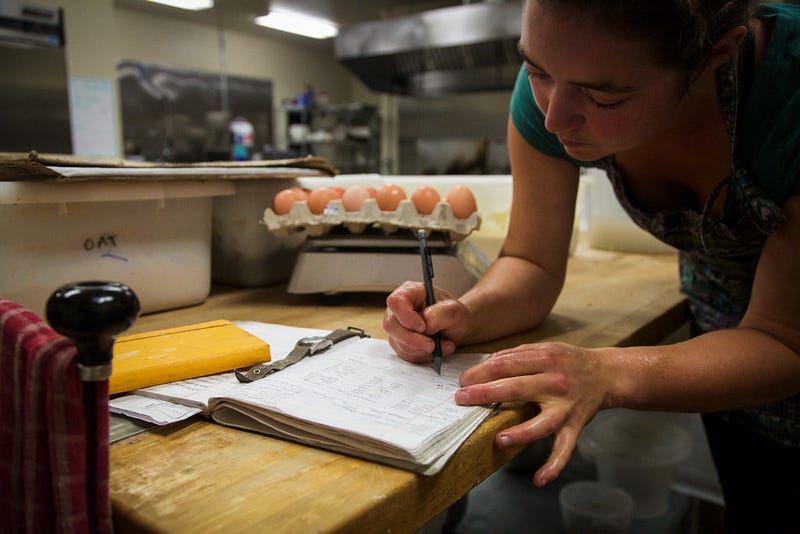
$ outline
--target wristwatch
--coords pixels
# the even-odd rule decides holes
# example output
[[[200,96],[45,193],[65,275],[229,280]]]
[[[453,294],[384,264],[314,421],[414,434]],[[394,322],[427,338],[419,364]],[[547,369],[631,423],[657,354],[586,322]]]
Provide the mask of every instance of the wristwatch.
[[[306,357],[323,352],[338,342],[357,336],[361,338],[370,337],[364,330],[356,327],[349,326],[345,329],[337,329],[324,336],[311,336],[300,339],[290,353],[284,358],[273,362],[261,363],[247,369],[236,369],[235,374],[240,382],[246,383],[253,382],[296,363]]]

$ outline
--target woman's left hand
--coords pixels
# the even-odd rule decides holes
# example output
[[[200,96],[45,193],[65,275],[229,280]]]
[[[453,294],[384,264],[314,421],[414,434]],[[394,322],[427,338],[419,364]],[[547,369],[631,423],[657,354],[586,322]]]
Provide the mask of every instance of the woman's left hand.
[[[460,378],[461,389],[456,392],[455,401],[461,405],[476,405],[517,401],[536,403],[541,411],[530,420],[499,432],[495,437],[495,444],[500,448],[521,446],[553,434],[555,439],[550,457],[534,476],[534,483],[541,487],[557,478],[567,463],[576,445],[579,433],[601,408],[609,407],[610,374],[603,364],[602,355],[606,349],[586,349],[561,343],[549,342],[523,345],[494,353],[483,362],[465,371]]]

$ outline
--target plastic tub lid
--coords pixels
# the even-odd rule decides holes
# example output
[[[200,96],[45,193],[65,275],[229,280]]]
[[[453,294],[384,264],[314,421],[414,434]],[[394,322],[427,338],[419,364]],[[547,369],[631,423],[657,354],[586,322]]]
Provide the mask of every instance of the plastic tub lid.
[[[213,181],[152,181],[64,182],[0,182],[0,205],[51,204],[59,204],[83,202],[88,203],[122,201],[155,200],[186,198],[198,198],[218,196],[229,196],[235,194],[235,184],[230,181],[219,180]]]

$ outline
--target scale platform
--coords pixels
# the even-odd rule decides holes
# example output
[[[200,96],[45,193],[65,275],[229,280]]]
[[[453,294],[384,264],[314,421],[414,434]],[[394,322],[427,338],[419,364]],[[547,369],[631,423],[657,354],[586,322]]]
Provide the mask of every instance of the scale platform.
[[[390,292],[407,280],[422,280],[422,265],[419,249],[419,242],[410,232],[390,235],[376,234],[328,234],[317,237],[309,237],[299,253],[288,287],[288,293],[299,294],[317,293],[334,294],[349,292]],[[459,256],[459,243],[454,242],[449,236],[432,233],[427,240],[434,268],[433,284],[457,297],[473,286],[479,275],[466,265]]]

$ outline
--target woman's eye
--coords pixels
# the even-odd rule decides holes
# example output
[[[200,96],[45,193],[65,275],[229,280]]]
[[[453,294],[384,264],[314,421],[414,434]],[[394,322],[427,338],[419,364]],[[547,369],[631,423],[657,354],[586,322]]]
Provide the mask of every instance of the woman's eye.
[[[606,103],[608,102],[603,102],[590,98],[591,102],[598,108],[602,110],[606,110],[606,111],[615,109],[619,107],[625,100],[621,100],[614,102]]]
[[[606,93],[596,91],[586,90],[584,93],[591,103],[598,108],[602,110],[612,110],[617,108],[627,99],[618,97],[615,99],[613,95]]]
[[[528,70],[527,73],[529,78],[539,80],[545,80],[549,78],[550,77],[546,74],[542,72],[538,71]]]

